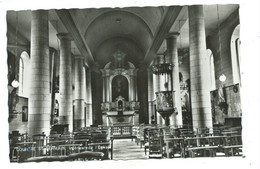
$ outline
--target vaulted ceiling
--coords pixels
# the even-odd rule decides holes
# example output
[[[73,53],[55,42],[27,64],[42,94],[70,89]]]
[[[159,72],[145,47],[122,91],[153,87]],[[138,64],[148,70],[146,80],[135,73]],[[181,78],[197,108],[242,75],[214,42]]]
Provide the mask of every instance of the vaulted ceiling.
[[[163,53],[166,49],[165,36],[168,32],[179,31],[181,34],[178,39],[178,48],[187,48],[189,44],[188,13],[188,6],[177,6],[173,7],[133,7],[123,8],[77,9],[49,10],[49,42],[50,46],[59,49],[56,33],[68,32],[73,36],[72,49],[72,53],[76,55],[84,55],[86,64],[94,69],[97,67],[102,68],[107,62],[111,61],[113,53],[120,50],[126,54],[126,58],[136,66],[140,66],[143,62],[147,62],[146,66],[151,62],[153,53]],[[18,43],[21,45],[29,45],[30,41],[30,36],[31,10],[24,11],[7,11],[8,36],[13,37],[8,39],[8,44],[13,44]],[[240,6],[237,5],[208,5],[204,7],[206,35],[212,34],[216,31],[218,24],[222,22]],[[14,37],[19,37],[17,43]]]

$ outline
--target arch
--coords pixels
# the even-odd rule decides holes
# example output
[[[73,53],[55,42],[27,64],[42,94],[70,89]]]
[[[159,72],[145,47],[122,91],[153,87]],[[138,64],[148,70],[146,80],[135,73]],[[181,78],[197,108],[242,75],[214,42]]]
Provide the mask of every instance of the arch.
[[[115,76],[112,80],[112,101],[114,101],[118,96],[122,96],[126,100],[128,101],[129,99],[129,84],[128,80],[125,76],[121,75],[119,75]]]
[[[139,16],[127,11],[115,10],[117,11],[109,11],[102,14],[95,18],[89,25],[84,35],[86,41],[89,45],[90,50],[94,52],[94,54],[100,44],[109,39],[117,37],[122,37],[128,39],[130,39],[140,46],[142,50],[142,51],[146,51],[148,49],[153,37],[152,31],[142,18],[139,17]],[[104,25],[106,25],[106,29],[103,29]],[[119,21],[116,20],[118,19]]]
[[[153,32],[152,31],[146,22],[141,17],[134,13],[128,11],[118,10],[114,10],[116,11],[111,11],[105,12],[97,17],[90,23],[88,27],[92,27],[90,26],[96,22],[98,22],[99,18],[106,17],[104,16],[115,14],[113,13],[118,13],[120,12],[125,13],[129,15],[131,15],[136,18],[141,22],[142,22],[146,29],[149,33],[152,37],[153,36]],[[88,37],[87,36],[88,29],[87,28],[84,34],[84,37]]]
[[[214,58],[213,53],[210,49],[207,49],[207,55],[209,60],[210,70],[210,83],[211,81],[210,85],[210,89],[211,91],[216,89],[216,85],[215,72]]]
[[[104,67],[104,69],[109,69],[111,65],[111,62],[108,62]],[[127,63],[128,63],[129,68],[135,68],[134,64],[128,61]]]
[[[115,52],[119,50],[126,54],[125,61],[129,61],[134,64],[135,68],[141,61],[143,61],[145,53],[143,49],[139,47],[141,46],[141,45],[132,40],[133,39],[117,36],[112,38],[111,38],[104,41],[93,51],[93,55],[95,59],[95,61],[99,63],[101,67],[104,67],[107,63],[112,61],[114,57],[113,56]]]
[[[240,25],[237,25],[234,29],[231,38],[230,46],[231,50],[231,54],[232,68],[233,80],[233,84],[241,83],[241,79],[240,64],[241,57],[240,54]]]
[[[118,109],[121,109],[119,110],[123,109],[123,104],[122,100],[119,100],[118,103]]]
[[[29,98],[30,78],[30,71],[31,67],[30,58],[29,54],[25,51],[23,52],[22,52],[20,56],[19,71],[19,91],[18,95],[24,97]]]
[[[135,68],[134,64],[128,61],[128,62],[130,68]]]

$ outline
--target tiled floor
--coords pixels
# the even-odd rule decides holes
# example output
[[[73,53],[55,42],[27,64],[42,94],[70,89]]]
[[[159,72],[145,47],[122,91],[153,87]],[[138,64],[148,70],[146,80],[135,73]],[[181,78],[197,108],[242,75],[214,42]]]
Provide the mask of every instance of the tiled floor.
[[[138,147],[136,143],[133,139],[133,141],[130,139],[115,139],[113,143],[113,160],[125,160],[142,159],[148,159],[148,155],[145,155],[144,151],[144,147],[142,148],[141,149],[139,145]]]

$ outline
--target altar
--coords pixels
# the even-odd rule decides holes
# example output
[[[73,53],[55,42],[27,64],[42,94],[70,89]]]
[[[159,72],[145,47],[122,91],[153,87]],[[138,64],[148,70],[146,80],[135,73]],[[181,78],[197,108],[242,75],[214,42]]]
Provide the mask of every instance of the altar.
[[[130,126],[139,124],[139,116],[140,102],[138,102],[137,87],[137,73],[138,69],[134,65],[134,64],[130,62],[125,59],[126,54],[119,50],[113,54],[113,60],[105,65],[104,69],[101,69],[103,80],[103,102],[101,103],[102,117],[102,122],[103,126]]]
[[[140,106],[139,102],[124,101],[126,100],[123,97],[119,96],[116,100],[115,102],[103,103],[101,105],[103,113],[102,114],[103,126],[129,126],[138,125],[139,123],[139,113],[138,111]]]

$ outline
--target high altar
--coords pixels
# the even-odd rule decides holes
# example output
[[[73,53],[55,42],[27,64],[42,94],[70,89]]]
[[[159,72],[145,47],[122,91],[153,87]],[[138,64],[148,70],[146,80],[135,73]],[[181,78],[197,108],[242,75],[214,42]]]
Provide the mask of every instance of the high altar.
[[[139,113],[138,111],[140,107],[140,103],[138,102],[137,91],[137,70],[133,64],[125,59],[125,53],[121,52],[122,51],[117,51],[113,56],[113,61],[106,64],[103,70],[101,70],[103,79],[103,101],[101,105],[102,113],[102,120],[104,126],[135,125],[139,124]]]

